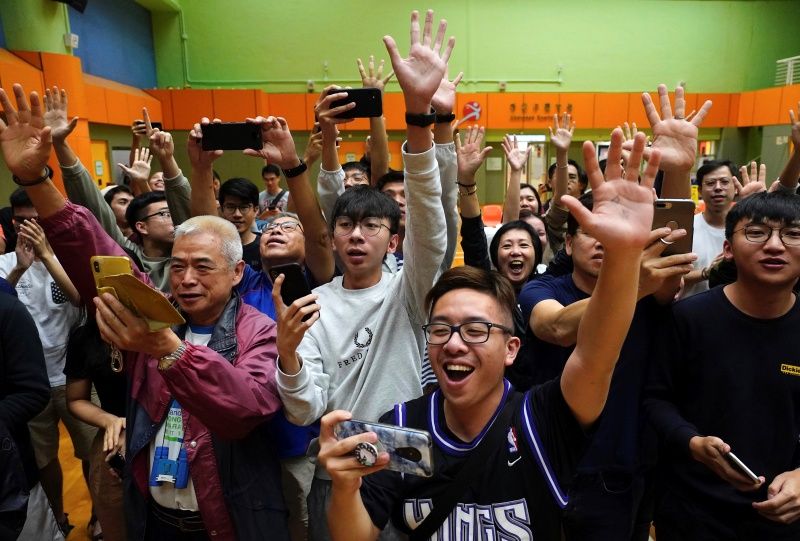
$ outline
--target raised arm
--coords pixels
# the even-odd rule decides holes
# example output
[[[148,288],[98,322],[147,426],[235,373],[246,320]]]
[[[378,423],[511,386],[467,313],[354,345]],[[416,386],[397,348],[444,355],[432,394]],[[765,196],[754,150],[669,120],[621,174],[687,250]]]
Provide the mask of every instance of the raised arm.
[[[686,119],[684,88],[679,85],[675,91],[675,107],[674,114],[670,103],[667,88],[664,84],[658,86],[659,99],[661,112],[660,116],[648,93],[642,93],[642,100],[648,120],[653,131],[652,149],[658,149],[662,155],[660,169],[664,171],[664,179],[661,191],[661,198],[672,198],[687,199],[691,198],[690,172],[695,163],[697,147],[698,130],[712,105],[707,99],[690,121]],[[627,147],[633,146],[631,141]],[[645,157],[650,153],[646,152]]]
[[[554,191],[552,201],[552,205],[564,208],[561,203],[561,197],[566,194],[569,180],[569,172],[568,153],[576,124],[572,120],[570,114],[565,112],[560,123],[558,115],[554,115],[554,125],[550,129],[550,134],[551,144],[556,148],[556,169],[554,179]]]
[[[379,178],[388,172],[389,166],[389,159],[388,138],[385,127],[385,120],[383,116],[369,118],[370,126],[370,134],[369,138],[370,146],[370,184],[375,186]],[[376,71],[374,55],[370,55],[367,69],[366,70],[361,59],[357,59],[357,64],[364,88],[378,88],[383,96],[385,86],[392,77],[393,71],[383,77],[385,60],[381,60]]]
[[[458,243],[458,214],[457,205],[458,195],[457,184],[458,180],[457,171],[457,161],[452,124],[456,99],[456,89],[464,74],[460,72],[453,81],[449,80],[448,72],[446,72],[437,90],[432,98],[432,106],[436,114],[436,118],[433,131],[436,150],[436,159],[439,170],[441,189],[441,203],[445,214],[446,232],[446,250],[441,266],[441,272],[447,271],[452,265]]]
[[[133,152],[133,156],[129,166],[119,162],[118,165],[128,177],[131,182],[131,189],[134,196],[144,193],[152,191],[148,183],[150,175],[153,156],[150,152],[149,148],[145,147],[140,149],[138,148]]]
[[[520,203],[520,187],[522,175],[522,170],[530,155],[532,148],[530,145],[524,151],[518,148],[516,136],[505,135],[502,144],[509,170],[509,175],[502,215],[502,221],[505,223],[519,219]]]
[[[209,124],[209,119],[204,117],[200,123],[196,123],[190,132],[187,147],[191,168],[191,216],[218,215],[213,183],[213,162],[223,154],[223,150],[203,151],[202,146],[202,135],[201,124]],[[220,121],[216,118],[215,123]]]
[[[348,120],[336,118],[336,115],[353,107],[355,103],[350,103],[331,109],[331,103],[347,96],[338,86],[332,85],[325,88],[315,106],[315,112],[322,135],[322,154],[321,165],[317,185],[321,207],[326,216],[330,216],[337,198],[345,190],[344,183],[345,175],[339,162],[337,148],[338,128],[335,126]]]
[[[247,119],[261,125],[263,147],[260,151],[246,150],[244,154],[262,158],[281,167],[286,175],[290,196],[303,229],[305,241],[305,263],[318,284],[324,284],[332,279],[334,271],[334,263],[330,233],[327,223],[323,216],[316,196],[310,183],[307,168],[303,166],[302,171],[290,177],[286,172],[296,168],[303,164],[297,154],[294,142],[286,120],[282,117]]]
[[[481,149],[485,131],[483,127],[472,126],[465,131],[465,139],[462,144],[460,133],[456,135],[455,142],[458,159],[458,191],[462,220],[461,233],[465,264],[488,270],[492,267],[489,258],[487,241],[481,218],[481,210],[477,196],[476,173],[493,147],[488,146]]]
[[[800,103],[799,101],[797,114],[793,109],[789,111],[791,130],[791,138],[794,149],[790,158],[780,175],[780,183],[782,188],[792,193],[796,192],[798,185],[798,179],[800,179],[800,118],[796,115],[800,115]]]
[[[624,180],[620,164],[623,135],[617,128],[612,134],[605,179],[600,171],[593,145],[589,141],[584,144],[584,159],[594,195],[594,206],[591,212],[573,197],[566,196],[561,199],[579,223],[581,228],[603,245],[604,251],[603,266],[579,327],[576,346],[565,366],[561,380],[561,388],[566,401],[580,424],[584,426],[591,425],[599,416],[605,404],[613,371],[632,319],[637,298],[640,258],[650,235],[654,197],[652,187],[657,172],[660,155],[658,151],[653,151],[640,185],[637,181],[645,143],[644,134],[637,135],[630,159],[626,167]]]
[[[59,261],[56,257],[46,237],[43,229],[34,221],[30,220],[26,220],[20,226],[19,238],[31,246],[34,253],[43,263],[56,284],[66,296],[72,305],[77,306],[81,305],[81,297],[79,293]]]
[[[181,171],[174,157],[174,142],[171,133],[153,129],[148,111],[145,107],[143,110],[144,120],[149,137],[150,143],[150,150],[158,159],[165,179],[173,179],[181,175]]]

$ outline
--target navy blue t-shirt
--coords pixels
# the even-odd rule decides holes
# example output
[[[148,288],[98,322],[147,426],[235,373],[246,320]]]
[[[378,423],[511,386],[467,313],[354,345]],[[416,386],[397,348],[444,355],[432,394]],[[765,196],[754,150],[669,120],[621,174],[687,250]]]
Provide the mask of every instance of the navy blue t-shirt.
[[[577,469],[578,472],[587,473],[612,469],[634,472],[642,462],[642,447],[640,409],[641,393],[648,365],[651,339],[658,331],[658,325],[664,311],[652,297],[646,297],[637,303],[630,330],[623,344],[610,386],[608,400],[601,416],[596,425],[592,441],[586,454]],[[529,321],[534,306],[543,300],[552,299],[566,306],[590,296],[576,287],[571,274],[556,277],[546,276],[527,284],[521,292],[519,299],[524,318]],[[528,325],[527,336],[529,357],[523,361],[529,369],[533,384],[540,384],[559,376],[575,346],[564,347],[546,342],[536,337]]]

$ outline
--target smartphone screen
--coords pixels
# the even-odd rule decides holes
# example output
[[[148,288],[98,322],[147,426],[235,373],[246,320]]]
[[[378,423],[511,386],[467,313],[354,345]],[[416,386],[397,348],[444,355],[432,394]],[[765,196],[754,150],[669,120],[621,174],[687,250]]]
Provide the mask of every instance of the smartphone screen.
[[[356,104],[354,108],[337,115],[338,118],[356,118],[377,117],[382,115],[382,101],[381,90],[374,88],[363,88],[359,89],[340,89],[331,92],[345,92],[348,94],[345,98],[335,101],[331,104],[331,108],[339,107],[348,103],[355,102]]]
[[[203,150],[241,150],[248,149],[261,150],[263,145],[261,137],[261,126],[253,123],[211,123],[201,125],[202,135],[202,146]]]

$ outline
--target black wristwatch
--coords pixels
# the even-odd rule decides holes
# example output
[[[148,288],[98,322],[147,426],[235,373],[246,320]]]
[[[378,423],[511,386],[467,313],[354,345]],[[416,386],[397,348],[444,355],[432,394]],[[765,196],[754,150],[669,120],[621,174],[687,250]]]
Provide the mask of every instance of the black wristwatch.
[[[434,123],[436,119],[435,111],[432,108],[429,113],[425,114],[416,114],[406,113],[405,118],[406,124],[413,126],[422,127],[428,127]]]
[[[305,162],[301,159],[299,159],[299,165],[292,168],[286,169],[283,170],[284,176],[288,179],[296,177],[303,173],[307,170],[307,166]]]
[[[22,187],[28,187],[37,185],[44,182],[49,179],[52,179],[53,175],[53,170],[47,165],[45,165],[45,174],[38,178],[34,180],[27,182],[23,182],[20,178],[15,175],[11,176],[14,183]]]

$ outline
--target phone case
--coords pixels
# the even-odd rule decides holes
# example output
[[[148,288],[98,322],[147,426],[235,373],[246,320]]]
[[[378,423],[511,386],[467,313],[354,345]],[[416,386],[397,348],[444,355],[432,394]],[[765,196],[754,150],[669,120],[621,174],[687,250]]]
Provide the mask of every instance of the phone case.
[[[151,331],[155,331],[169,326],[185,323],[184,319],[164,295],[140,281],[132,273],[129,258],[117,256],[93,256],[90,261],[98,293],[110,293],[129,309],[146,320]]]
[[[261,137],[261,129],[259,125],[250,123],[211,123],[201,125],[202,137],[202,150],[237,150],[250,149],[259,150],[264,146]]]
[[[311,293],[311,290],[300,266],[295,263],[277,266],[269,268],[269,275],[273,282],[280,274],[284,274],[284,281],[281,287],[281,297],[284,304],[288,306],[294,301]]]
[[[694,214],[695,204],[693,200],[687,199],[659,199],[654,202],[653,229],[668,227],[672,229],[686,229],[687,235],[675,241],[674,244],[668,245],[662,253],[663,256],[687,253],[692,252]]]
[[[425,431],[392,425],[354,420],[340,422],[335,429],[335,434],[338,439],[342,439],[366,432],[373,432],[377,434],[379,442],[378,451],[385,451],[389,453],[390,461],[386,469],[402,473],[406,473],[424,477],[432,477],[433,471],[432,440],[430,434]]]
[[[338,114],[336,118],[360,118],[377,117],[383,115],[382,106],[382,98],[380,90],[373,88],[363,88],[359,89],[347,89],[337,90],[334,92],[348,92],[348,97],[331,102],[331,108],[339,107],[348,103],[355,102],[356,104],[354,108]]]

